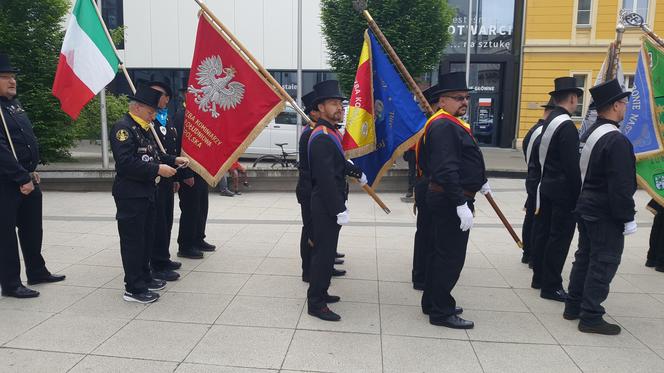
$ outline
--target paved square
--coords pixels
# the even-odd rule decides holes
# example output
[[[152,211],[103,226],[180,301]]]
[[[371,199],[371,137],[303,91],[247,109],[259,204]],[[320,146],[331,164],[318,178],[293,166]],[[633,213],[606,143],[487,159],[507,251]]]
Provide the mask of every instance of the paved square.
[[[475,227],[471,234],[466,264],[454,293],[466,317],[476,322],[475,329],[464,331],[431,326],[419,307],[421,293],[411,288],[410,277],[415,220],[411,204],[402,203],[398,194],[381,194],[393,213],[387,216],[363,193],[351,193],[349,204],[351,224],[342,229],[339,250],[345,253],[347,276],[333,279],[330,292],[343,298],[341,302],[330,306],[344,318],[338,323],[326,323],[306,315],[306,284],[301,281],[299,251],[300,211],[293,193],[249,193],[231,198],[211,194],[207,239],[219,247],[202,260],[183,260],[182,279],[167,286],[159,302],[146,306],[122,301],[123,278],[113,200],[110,193],[44,193],[44,255],[51,270],[67,274],[67,280],[59,284],[34,286],[42,293],[39,298],[27,300],[0,298],[0,372],[454,372],[664,372],[664,275],[644,266],[652,215],[644,209],[649,197],[641,190],[637,194],[639,232],[627,238],[624,255],[606,304],[609,319],[621,324],[624,332],[614,337],[583,334],[576,330],[576,323],[562,319],[562,304],[541,299],[530,287],[530,270],[520,262],[520,253],[486,201],[478,198]],[[494,197],[519,232],[525,195],[521,180],[493,179]],[[575,238],[563,273],[568,277],[576,242]],[[172,253],[177,251],[177,223],[173,234]]]

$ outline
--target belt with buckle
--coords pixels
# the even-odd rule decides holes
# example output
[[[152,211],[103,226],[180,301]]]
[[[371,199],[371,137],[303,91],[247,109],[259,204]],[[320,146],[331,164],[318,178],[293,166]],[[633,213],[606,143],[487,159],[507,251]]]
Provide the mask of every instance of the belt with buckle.
[[[438,193],[442,193],[446,190],[440,185],[432,181],[430,181],[428,185],[428,189],[434,192]],[[476,194],[476,192],[472,192],[464,190],[463,192],[464,196],[474,199]]]

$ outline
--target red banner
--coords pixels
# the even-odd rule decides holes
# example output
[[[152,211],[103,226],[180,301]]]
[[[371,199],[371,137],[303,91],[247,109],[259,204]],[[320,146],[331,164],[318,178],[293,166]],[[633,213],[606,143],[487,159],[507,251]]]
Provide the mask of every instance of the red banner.
[[[191,160],[191,168],[213,186],[217,184],[221,177],[244,152],[271,119],[283,110],[283,100],[265,78],[248,62],[227,37],[214,24],[203,12],[199,21],[193,58],[186,97],[186,109],[183,132],[182,153]]]

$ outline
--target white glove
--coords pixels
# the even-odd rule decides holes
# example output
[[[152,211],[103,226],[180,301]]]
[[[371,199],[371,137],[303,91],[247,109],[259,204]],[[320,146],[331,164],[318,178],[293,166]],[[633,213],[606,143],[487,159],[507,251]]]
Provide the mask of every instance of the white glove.
[[[363,186],[367,184],[368,182],[366,175],[363,172],[359,180],[360,187],[361,186]]]
[[[490,193],[491,193],[491,189],[488,180],[487,182],[483,184],[480,190],[480,192],[482,195],[486,195]]]
[[[349,214],[347,209],[343,211],[343,212],[336,215],[337,217],[337,224],[340,225],[344,225],[349,223]]]
[[[456,207],[457,214],[460,220],[460,229],[463,231],[467,231],[472,228],[473,224],[473,214],[466,202],[462,205]]]
[[[637,230],[637,225],[635,221],[634,220],[624,224],[624,230],[623,235],[629,235],[635,233]]]

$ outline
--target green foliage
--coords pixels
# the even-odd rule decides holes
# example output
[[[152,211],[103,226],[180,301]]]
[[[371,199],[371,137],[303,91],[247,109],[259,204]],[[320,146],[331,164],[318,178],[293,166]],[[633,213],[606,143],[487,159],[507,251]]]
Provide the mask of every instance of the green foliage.
[[[72,127],[77,139],[82,139],[97,140],[101,139],[101,112],[99,94],[91,101],[90,101],[82,111],[79,117],[74,123]],[[127,111],[129,101],[126,95],[117,95],[107,92],[106,97],[107,122],[109,128],[123,116]]]
[[[417,77],[432,70],[439,64],[442,53],[449,39],[447,28],[451,23],[454,12],[445,0],[370,0],[368,10],[412,76]],[[363,41],[364,30],[368,28],[368,24],[362,15],[356,12],[352,5],[353,0],[321,0],[321,17],[323,25],[323,31],[330,53],[330,64],[338,75],[343,90],[349,93],[353,83]]]
[[[13,64],[21,70],[17,77],[19,97],[33,123],[36,134],[39,140],[42,162],[51,162],[69,156],[68,150],[74,142],[74,134],[69,126],[71,119],[59,109],[59,102],[51,93],[54,76],[64,35],[64,17],[70,9],[69,0],[1,0],[0,5],[0,51],[9,54]]]
[[[109,32],[114,45],[117,47],[115,48],[119,47],[124,40],[124,36],[126,29],[126,25],[125,27],[124,25],[111,30],[109,30]]]

